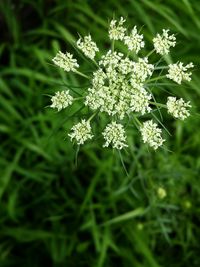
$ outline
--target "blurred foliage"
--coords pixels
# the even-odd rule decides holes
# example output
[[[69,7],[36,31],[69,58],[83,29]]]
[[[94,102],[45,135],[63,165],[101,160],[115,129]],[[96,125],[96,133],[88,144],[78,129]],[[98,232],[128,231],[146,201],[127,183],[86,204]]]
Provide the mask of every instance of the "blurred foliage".
[[[0,40],[0,133],[1,137],[0,156],[0,266],[4,267],[81,266],[109,267],[113,266],[156,267],[200,267],[199,243],[200,233],[199,227],[200,219],[200,143],[199,104],[200,90],[199,86],[200,36],[200,6],[198,0],[153,0],[109,0],[105,1],[63,0],[0,0],[0,23],[1,27]],[[148,151],[139,141],[135,133],[129,142],[133,144],[129,154],[123,153],[122,157],[110,149],[103,149],[97,144],[88,144],[79,150],[77,168],[75,162],[76,150],[66,138],[67,130],[71,125],[69,109],[58,114],[44,107],[49,104],[49,98],[44,95],[54,91],[64,85],[83,86],[83,81],[66,74],[51,65],[51,59],[58,49],[74,51],[72,44],[79,34],[85,35],[90,31],[100,48],[108,46],[108,38],[106,34],[108,22],[113,15],[127,17],[130,25],[143,26],[143,31],[149,42],[155,33],[163,28],[168,28],[177,33],[178,44],[169,60],[193,61],[196,66],[191,83],[183,86],[173,87],[174,93],[191,101],[194,107],[192,116],[185,123],[166,118],[172,136],[168,138],[167,146],[172,152],[162,149],[157,152]],[[168,195],[161,200],[157,192],[159,187],[163,187]],[[162,98],[162,91],[155,93]]]

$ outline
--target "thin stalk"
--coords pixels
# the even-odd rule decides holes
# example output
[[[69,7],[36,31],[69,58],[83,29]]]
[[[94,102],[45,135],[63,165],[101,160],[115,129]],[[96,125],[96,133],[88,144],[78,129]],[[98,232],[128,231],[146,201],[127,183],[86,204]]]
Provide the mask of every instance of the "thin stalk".
[[[160,107],[167,108],[167,105],[159,103],[149,101],[149,103]]]
[[[85,78],[90,79],[90,77],[76,70],[75,73]]]
[[[98,113],[99,112],[97,112],[93,114],[88,120],[89,123]]]
[[[161,76],[157,77],[156,77],[148,80],[148,82],[156,81],[162,79],[166,78],[166,75]]]
[[[155,49],[151,50],[147,55],[148,58],[150,55],[154,53]]]
[[[115,42],[115,40],[112,40],[112,48],[111,46],[112,52],[114,52]]]

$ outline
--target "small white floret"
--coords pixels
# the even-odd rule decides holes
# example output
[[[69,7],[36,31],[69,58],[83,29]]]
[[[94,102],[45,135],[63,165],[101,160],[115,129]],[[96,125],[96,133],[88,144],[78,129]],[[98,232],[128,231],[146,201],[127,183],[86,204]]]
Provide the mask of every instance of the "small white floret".
[[[185,102],[182,98],[178,99],[175,98],[177,97],[168,97],[167,104],[167,108],[169,113],[176,118],[183,120],[187,118],[190,114],[187,108],[190,108],[191,106],[189,101],[187,102]]]
[[[169,30],[163,29],[163,33],[161,34],[157,34],[153,39],[154,48],[156,52],[157,53],[161,55],[165,55],[169,53],[170,51],[170,47],[174,47],[176,43],[176,38],[174,34],[170,35],[168,34]]]
[[[138,33],[136,25],[132,30],[130,35],[124,37],[124,42],[126,46],[127,44],[127,46],[130,51],[134,51],[137,55],[138,53],[141,49],[142,48],[144,47],[143,35],[138,34]]]
[[[142,139],[144,143],[148,143],[150,147],[151,147],[155,150],[162,145],[165,140],[162,138],[161,133],[162,132],[160,128],[158,128],[158,125],[151,120],[144,122],[141,128],[140,129],[142,137]]]
[[[110,145],[114,148],[119,149],[119,150],[125,147],[127,147],[125,132],[123,125],[119,124],[114,121],[107,125],[102,134],[105,140],[105,142],[104,147],[108,147]]]
[[[109,28],[109,38],[112,40],[123,40],[126,30],[127,29],[123,26],[125,21],[126,21],[122,16],[119,21],[115,20],[111,20]]]
[[[91,129],[90,122],[83,119],[78,123],[72,127],[70,135],[69,133],[68,135],[71,139],[72,140],[74,139],[78,145],[81,145],[85,143],[88,139],[92,139],[93,135]]]
[[[177,62],[179,63],[171,64],[169,66],[168,75],[167,73],[166,77],[178,83],[180,85],[183,80],[187,81],[191,81],[191,77],[189,77],[193,74],[191,72],[187,72],[188,70],[189,69],[194,67],[193,63],[190,63],[184,66],[182,62]]]
[[[52,60],[54,63],[56,65],[68,72],[71,71],[76,71],[76,70],[79,66],[76,59],[74,59],[72,54],[68,53],[65,54],[60,51],[56,54],[56,55]]]
[[[73,101],[73,97],[69,94],[69,90],[65,90],[67,91],[60,91],[56,92],[56,93],[51,99],[51,101],[52,103],[50,107],[58,110],[59,111],[67,107],[72,104]]]
[[[96,44],[92,39],[90,35],[86,36],[82,39],[81,37],[77,42],[77,46],[85,55],[87,57],[91,59],[95,59],[94,58],[96,54],[99,50]]]

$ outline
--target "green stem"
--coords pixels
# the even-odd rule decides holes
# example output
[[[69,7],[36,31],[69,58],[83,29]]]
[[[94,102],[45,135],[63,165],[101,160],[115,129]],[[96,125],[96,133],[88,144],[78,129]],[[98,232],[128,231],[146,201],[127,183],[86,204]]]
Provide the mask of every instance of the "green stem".
[[[148,57],[152,54],[154,53],[155,49],[152,50],[148,53],[146,57]]]
[[[89,123],[98,113],[99,112],[97,112],[93,114],[88,120]]]
[[[164,76],[159,76],[148,80],[148,82],[156,81],[162,79],[166,78],[166,75],[162,75]]]
[[[143,125],[142,124],[135,115],[134,117],[135,122],[136,121],[139,126]]]
[[[90,79],[90,77],[76,70],[75,73],[85,78]]]
[[[167,108],[167,105],[159,103],[149,101],[149,103],[154,105],[159,106],[165,108]]]
[[[112,40],[112,52],[114,52],[115,40]]]

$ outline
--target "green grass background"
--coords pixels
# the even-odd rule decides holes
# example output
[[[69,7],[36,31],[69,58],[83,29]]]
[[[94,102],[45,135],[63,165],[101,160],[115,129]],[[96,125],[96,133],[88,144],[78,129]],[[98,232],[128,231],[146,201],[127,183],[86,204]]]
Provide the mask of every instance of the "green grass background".
[[[103,1],[65,0],[0,0],[0,134],[1,138],[0,153],[0,267],[33,267],[52,266],[71,267],[75,266],[110,267],[118,266],[135,267],[200,267],[200,156],[200,125],[199,118],[200,80],[200,2],[196,0],[109,0]],[[143,26],[143,31],[147,40],[151,41],[152,35],[164,28],[168,28],[177,34],[178,43],[171,56],[172,61],[194,62],[195,66],[192,82],[186,85],[169,88],[176,95],[190,100],[193,106],[192,116],[184,122],[176,121],[165,116],[165,124],[173,135],[167,139],[167,146],[172,152],[161,149],[155,153],[146,149],[139,140],[137,132],[129,141],[133,143],[129,154],[123,153],[123,161],[130,176],[126,175],[119,156],[110,149],[102,149],[97,142],[85,145],[79,151],[77,168],[74,161],[76,149],[65,136],[72,122],[67,111],[57,113],[45,107],[49,104],[49,98],[44,94],[49,94],[61,88],[60,82],[77,86],[84,86],[83,81],[72,74],[67,75],[50,64],[52,58],[58,49],[74,52],[72,44],[78,35],[91,33],[100,48],[108,47],[107,26],[113,15],[127,17],[129,25]],[[167,190],[167,197],[161,201],[155,192],[161,186]]]

